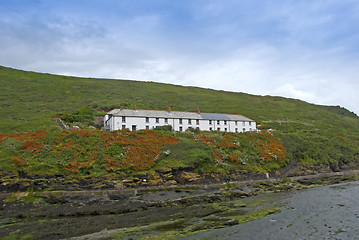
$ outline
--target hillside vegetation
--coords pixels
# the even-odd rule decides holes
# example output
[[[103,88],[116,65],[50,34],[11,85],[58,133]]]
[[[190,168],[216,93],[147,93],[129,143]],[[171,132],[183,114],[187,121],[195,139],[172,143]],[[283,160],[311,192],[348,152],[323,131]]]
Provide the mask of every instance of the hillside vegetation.
[[[66,174],[75,173],[99,175],[121,171],[135,170],[133,171],[152,170],[169,171],[175,167],[189,167],[201,172],[226,172],[231,171],[264,173],[285,165],[286,151],[283,146],[269,133],[265,132],[258,133],[250,132],[243,134],[237,134],[218,132],[213,133],[197,132],[180,132],[143,130],[132,132],[126,129],[112,132],[88,129],[89,130],[70,130],[50,134],[45,131],[30,133],[0,134],[0,144],[1,169],[24,171],[31,173],[41,173],[45,168],[48,173],[56,174],[61,173]]]
[[[267,171],[282,167],[292,160],[296,160],[304,165],[338,164],[359,161],[359,117],[341,107],[313,105],[299,100],[280,97],[260,96],[192,87],[186,87],[167,84],[121,80],[95,79],[71,77],[22,71],[0,66],[1,102],[0,129],[2,133],[1,152],[1,165],[3,169],[23,168],[33,171],[48,167],[56,160],[58,165],[51,167],[54,171],[84,172],[89,168],[96,172],[126,169],[140,170],[158,167],[166,160],[174,165],[191,164],[190,159],[204,159],[210,163],[211,171],[219,161],[216,157],[216,153],[231,166],[239,165],[238,170],[245,171]],[[68,118],[89,108],[92,115],[123,105],[131,109],[134,103],[138,109],[149,109],[164,110],[168,104],[175,111],[193,111],[198,106],[202,112],[241,114],[257,121],[262,130],[272,132],[267,135],[257,134],[189,133],[184,135],[180,133],[158,132],[158,138],[169,137],[174,139],[169,146],[156,145],[155,157],[159,154],[160,160],[153,158],[153,162],[145,168],[138,168],[134,165],[120,166],[116,162],[112,168],[105,162],[124,152],[130,154],[125,148],[129,143],[121,143],[108,147],[112,149],[118,146],[111,154],[103,150],[93,155],[94,148],[102,148],[104,144],[102,137],[107,134],[116,134],[91,130],[91,136],[80,141],[78,135],[82,132],[70,131],[62,132],[51,116],[61,114]],[[277,149],[286,148],[285,159],[279,160],[278,154],[272,154],[270,161],[266,161],[260,150],[261,147],[269,149],[275,141],[279,141]],[[94,155],[101,160],[94,167],[89,165],[91,161],[87,158]],[[35,135],[47,131],[41,139],[31,138],[31,134]],[[90,142],[93,148],[87,150],[82,141]],[[228,144],[229,148],[221,147],[221,142]],[[70,142],[76,147],[63,147]],[[56,152],[63,148],[69,153]],[[201,164],[193,167],[202,168],[207,164]],[[151,148],[146,156],[153,154]],[[162,154],[170,149],[168,156]],[[121,161],[127,158],[124,153]],[[62,143],[58,135],[63,136]],[[192,155],[187,157],[189,150]],[[126,138],[131,139],[131,133]],[[207,139],[202,142],[197,139]],[[146,131],[142,134],[151,134]],[[21,134],[28,137],[19,137]],[[36,147],[41,147],[41,151]]]

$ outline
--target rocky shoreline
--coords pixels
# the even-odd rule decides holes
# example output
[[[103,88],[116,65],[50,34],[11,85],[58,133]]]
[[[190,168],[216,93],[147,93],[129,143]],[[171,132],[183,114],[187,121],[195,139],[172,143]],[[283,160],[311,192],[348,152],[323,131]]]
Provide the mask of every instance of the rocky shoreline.
[[[184,179],[188,179],[183,184],[169,185],[126,185],[126,181],[116,182],[106,179],[107,185],[100,181],[86,179],[82,181],[78,180],[78,186],[67,187],[66,185],[61,189],[46,191],[39,182],[46,183],[45,179],[32,181],[33,185],[21,185],[27,182],[29,175],[23,175],[22,180],[12,184],[1,184],[0,204],[1,219],[0,238],[13,235],[20,236],[26,236],[30,239],[60,239],[96,233],[108,229],[136,228],[170,220],[175,221],[179,219],[200,219],[212,216],[211,220],[206,220],[205,224],[199,225],[188,220],[183,228],[187,234],[202,230],[232,225],[240,223],[238,219],[229,217],[220,217],[222,213],[225,216],[227,211],[234,211],[232,207],[217,207],[221,204],[271,192],[278,192],[331,184],[346,181],[354,181],[359,179],[359,170],[348,170],[339,172],[325,172],[302,176],[266,178],[266,176],[248,175],[246,180],[220,182],[212,181],[196,181],[198,177],[185,171],[180,172]],[[3,191],[7,189],[16,189],[19,191]],[[87,183],[92,183],[85,188],[81,186]],[[23,186],[26,191],[21,191],[19,186]],[[241,206],[236,210],[241,215]],[[270,214],[273,209],[263,211]],[[65,181],[75,181],[71,177]],[[54,177],[53,182],[60,181]]]
[[[276,171],[265,173],[238,172],[232,171],[224,173],[218,172],[195,172],[193,168],[188,167],[176,168],[165,170],[155,170],[157,171],[142,174],[126,173],[122,173],[103,176],[83,176],[79,177],[75,175],[32,175],[22,171],[15,173],[8,171],[0,170],[0,192],[21,192],[30,190],[35,191],[55,191],[59,190],[70,191],[93,190],[102,190],[153,187],[162,187],[195,184],[218,184],[232,182],[256,181],[270,179],[279,179],[320,174],[334,174],[359,168],[359,160],[351,162],[343,162],[329,164],[325,164],[318,166],[306,165],[302,165],[295,161],[291,161],[287,167]]]

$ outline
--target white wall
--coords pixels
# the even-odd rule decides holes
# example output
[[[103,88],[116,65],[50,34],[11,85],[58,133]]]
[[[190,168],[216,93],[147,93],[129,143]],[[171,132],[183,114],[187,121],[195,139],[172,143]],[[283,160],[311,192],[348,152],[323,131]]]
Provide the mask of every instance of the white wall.
[[[191,119],[191,124],[188,123],[188,119],[182,119],[182,125],[179,119],[168,118],[166,123],[164,118],[159,118],[159,122],[157,123],[155,118],[150,117],[147,123],[145,117],[125,117],[126,122],[122,122],[122,116],[113,116],[107,123],[110,130],[118,130],[123,129],[124,124],[126,129],[132,130],[132,126],[135,125],[137,130],[146,129],[146,126],[149,126],[149,130],[155,128],[158,126],[171,125],[174,131],[180,131],[180,127],[182,127],[182,131],[186,131],[190,127],[195,128],[199,127],[200,130],[205,131],[210,131],[210,127],[214,131],[218,129],[218,127],[220,131],[235,132],[237,127],[238,132],[256,131],[256,122],[252,121],[250,126],[249,121],[237,121],[237,126],[234,121],[227,121],[227,124],[222,120],[219,121],[219,125],[217,120],[213,120],[211,125],[209,120],[199,120],[199,125],[197,125],[195,119]],[[107,114],[103,119],[108,119]]]

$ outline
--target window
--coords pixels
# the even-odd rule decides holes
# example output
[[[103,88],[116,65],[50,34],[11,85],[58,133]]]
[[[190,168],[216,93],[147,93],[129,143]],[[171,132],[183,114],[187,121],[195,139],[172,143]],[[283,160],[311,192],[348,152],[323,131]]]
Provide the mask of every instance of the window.
[[[227,131],[227,128],[223,129],[226,131]]]
[[[251,125],[251,123],[253,122],[249,122],[250,127]]]
[[[126,117],[124,116],[122,116],[122,122],[125,123],[126,121]]]
[[[243,132],[246,132],[246,130],[247,129],[243,128]]]
[[[179,131],[183,132],[181,131],[183,131],[183,127],[181,125],[179,128]]]
[[[212,131],[212,127],[210,127],[209,130]]]
[[[252,131],[252,128],[249,128],[249,131]]]
[[[146,129],[149,130],[149,126],[146,126]]]
[[[165,123],[168,123],[168,118],[165,118],[164,122],[165,120]]]
[[[199,125],[199,120],[197,118],[196,123],[196,125]]]
[[[212,120],[209,120],[209,124],[212,125]]]
[[[238,128],[235,128],[235,132],[238,132]]]
[[[122,129],[125,129],[126,127],[126,125],[122,125]]]
[[[156,123],[159,123],[159,118],[156,118]]]
[[[224,125],[227,125],[227,121],[225,119],[224,121]]]
[[[182,124],[182,119],[179,119],[179,124]]]
[[[238,121],[235,121],[235,125],[238,125]]]
[[[244,122],[243,120],[242,125],[245,126],[245,121]]]
[[[191,119],[188,119],[188,124],[191,125],[192,124]]]
[[[218,120],[217,119],[217,124],[220,125],[220,121]]]
[[[132,131],[136,131],[136,125],[132,125]]]
[[[218,127],[217,130],[220,131],[220,127]]]
[[[146,117],[146,123],[149,123],[149,117]]]

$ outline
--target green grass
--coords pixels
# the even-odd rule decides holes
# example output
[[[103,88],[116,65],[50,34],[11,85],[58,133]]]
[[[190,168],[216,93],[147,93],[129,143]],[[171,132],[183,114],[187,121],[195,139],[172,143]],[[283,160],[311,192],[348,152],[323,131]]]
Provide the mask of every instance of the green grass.
[[[0,169],[16,172],[25,170],[27,173],[44,175],[57,173],[102,176],[110,173],[129,172],[135,171],[139,174],[154,173],[158,170],[170,171],[174,168],[189,167],[198,172],[216,172],[227,173],[231,171],[243,171],[266,172],[286,166],[285,149],[273,136],[267,133],[255,133],[251,132],[234,134],[202,132],[196,133],[177,133],[151,130],[131,132],[126,130],[109,132],[97,130],[67,130],[59,133],[48,133],[43,131],[32,133],[0,134]],[[265,149],[261,146],[268,141]],[[30,185],[29,181],[22,184]],[[263,156],[262,153],[270,153]]]
[[[170,104],[172,111],[194,111],[197,106],[203,112],[211,112],[235,114],[242,114],[257,121],[264,128],[273,130],[274,136],[280,140],[288,150],[288,160],[295,159],[306,164],[319,164],[346,161],[359,160],[359,118],[353,113],[338,106],[321,106],[307,103],[299,100],[280,97],[259,96],[242,93],[219,91],[194,87],[187,87],[161,83],[119,80],[82,78],[55,75],[16,70],[0,66],[0,83],[2,87],[0,98],[1,107],[0,122],[0,132],[13,133],[23,131],[36,131],[42,129],[52,132],[58,132],[60,129],[51,116],[57,114],[66,114],[70,117],[87,116],[89,108],[90,114],[96,115],[123,105],[127,108],[131,108],[135,103],[138,109],[148,109],[165,110],[166,106]],[[185,153],[185,140],[180,145],[171,149],[175,155],[178,150],[187,160],[186,164],[197,164],[192,160],[197,157],[205,160],[208,156],[208,151],[202,148],[192,149]],[[176,156],[173,164],[180,164]],[[277,166],[268,166],[269,169]]]
[[[3,240],[23,240],[28,239],[34,237],[31,234],[21,235],[14,233],[12,234],[11,234],[7,236],[3,237]]]
[[[259,219],[265,216],[272,214],[280,213],[281,211],[282,210],[278,207],[273,207],[271,208],[258,210],[251,212],[246,215],[239,215],[235,217],[234,218],[238,220],[238,223],[243,223],[257,219]]]
[[[165,109],[168,104],[172,110],[183,111],[194,111],[197,106],[204,112],[211,112],[241,114],[259,121],[278,120],[286,120],[319,125],[316,121],[339,127],[349,134],[352,127],[359,126],[358,117],[343,108],[337,107],[318,106],[298,100],[279,97],[260,96],[192,87],[186,87],[160,83],[118,80],[80,78],[30,72],[0,67],[0,82],[2,87],[1,102],[3,111],[0,122],[1,131],[7,132],[11,131],[49,129],[56,127],[51,118],[52,114],[68,112],[74,112],[78,109],[89,106],[99,110],[107,110],[123,105],[128,108],[132,108],[133,104],[137,104],[138,109]]]

